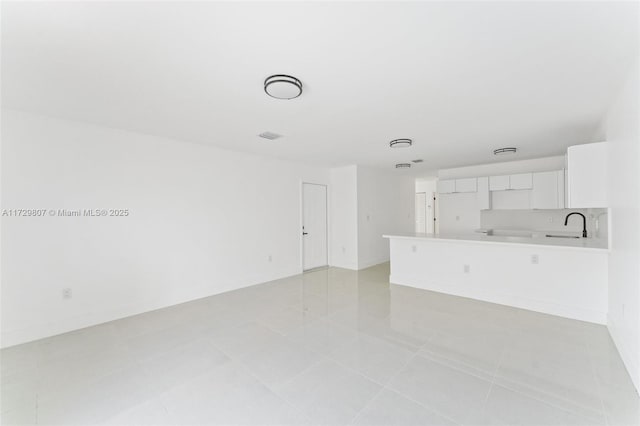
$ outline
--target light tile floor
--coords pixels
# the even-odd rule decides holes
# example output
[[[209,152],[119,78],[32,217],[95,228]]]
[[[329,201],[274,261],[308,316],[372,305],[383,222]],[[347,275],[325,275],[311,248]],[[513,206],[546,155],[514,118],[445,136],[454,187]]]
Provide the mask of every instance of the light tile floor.
[[[357,272],[332,268],[274,281],[2,350],[1,355],[1,407],[2,424],[235,425],[632,425],[640,423],[640,402],[605,327],[522,310],[389,284],[387,264]]]

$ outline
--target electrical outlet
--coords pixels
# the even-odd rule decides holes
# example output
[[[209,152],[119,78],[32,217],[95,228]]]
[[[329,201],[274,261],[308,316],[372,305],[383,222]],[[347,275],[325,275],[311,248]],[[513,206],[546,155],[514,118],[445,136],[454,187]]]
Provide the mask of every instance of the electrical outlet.
[[[548,222],[551,223],[553,223],[553,216],[549,216],[548,218]]]
[[[269,255],[268,258],[268,262],[272,262],[272,255]]]
[[[63,299],[71,299],[72,297],[72,289],[70,288],[64,288],[62,291],[62,295]]]
[[[534,264],[539,264],[539,256],[537,254],[533,254],[531,257],[531,263]]]
[[[464,273],[470,273],[470,265],[465,264],[463,267]]]
[[[346,247],[344,246],[342,246],[342,253],[346,253]]]
[[[413,245],[412,248],[412,252],[415,253],[417,252],[417,248],[416,245]]]
[[[455,218],[457,222],[458,221],[460,220],[460,216],[456,216]]]

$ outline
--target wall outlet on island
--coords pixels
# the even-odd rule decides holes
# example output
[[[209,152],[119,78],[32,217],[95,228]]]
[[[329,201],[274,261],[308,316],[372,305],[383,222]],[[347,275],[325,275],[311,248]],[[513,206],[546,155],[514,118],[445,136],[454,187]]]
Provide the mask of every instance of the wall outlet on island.
[[[470,273],[470,265],[465,264],[463,267],[464,274],[465,273]]]
[[[538,264],[539,262],[539,256],[537,254],[533,254],[532,256],[531,254],[531,263],[534,264]]]
[[[62,291],[62,295],[63,299],[71,299],[72,297],[72,289],[70,288],[64,288]]]

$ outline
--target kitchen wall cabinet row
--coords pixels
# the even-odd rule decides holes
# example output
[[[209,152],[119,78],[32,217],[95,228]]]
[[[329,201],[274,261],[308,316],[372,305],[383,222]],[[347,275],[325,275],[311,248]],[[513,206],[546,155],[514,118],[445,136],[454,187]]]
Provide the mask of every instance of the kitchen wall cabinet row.
[[[481,210],[494,209],[551,209],[574,208],[608,208],[607,191],[607,173],[606,164],[608,146],[606,142],[570,146],[567,151],[564,170],[525,173],[457,179],[438,180],[438,194],[475,193]]]
[[[500,208],[507,208],[560,209],[565,207],[564,170],[554,171],[528,173],[472,178],[439,180],[438,185],[438,193],[443,194],[468,193],[475,192],[481,210],[487,210],[492,208],[492,193],[499,191],[527,191],[528,199],[527,205],[518,204],[508,207],[508,194],[501,194]],[[522,200],[522,192],[517,199]]]

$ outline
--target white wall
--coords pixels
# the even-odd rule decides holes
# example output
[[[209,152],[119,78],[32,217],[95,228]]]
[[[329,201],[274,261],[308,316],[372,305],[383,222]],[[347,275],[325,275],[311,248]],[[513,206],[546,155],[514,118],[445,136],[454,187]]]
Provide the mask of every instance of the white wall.
[[[298,273],[301,269],[300,248],[300,181],[329,184],[329,171],[313,167],[123,131],[2,110],[2,209],[65,209],[130,209],[129,217],[2,217],[2,345],[6,346]],[[63,301],[62,288],[72,288],[73,299]]]
[[[452,233],[464,233],[473,232],[480,227],[480,207],[476,193],[453,193],[449,194],[439,194],[437,220],[439,223],[439,233],[445,234]]]
[[[330,174],[330,215],[331,219],[330,240],[330,265],[354,270],[358,269],[358,227],[357,204],[357,166],[353,165],[344,167],[331,169]]]
[[[608,194],[610,209],[610,232],[611,250],[609,262],[609,318],[608,327],[636,387],[640,390],[640,201],[640,161],[639,114],[638,99],[640,95],[640,88],[638,78],[639,71],[637,62],[607,115],[605,131],[609,149],[608,167],[609,173]]]
[[[415,181],[415,192],[417,193],[422,192],[431,193],[436,191],[436,180],[434,177],[433,179],[427,180],[420,179]]]
[[[357,170],[358,230],[358,270],[389,260],[389,242],[381,236],[387,233],[414,233],[414,222],[415,182],[413,178],[400,174],[395,169],[391,172],[383,170],[358,166]]]

